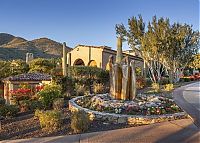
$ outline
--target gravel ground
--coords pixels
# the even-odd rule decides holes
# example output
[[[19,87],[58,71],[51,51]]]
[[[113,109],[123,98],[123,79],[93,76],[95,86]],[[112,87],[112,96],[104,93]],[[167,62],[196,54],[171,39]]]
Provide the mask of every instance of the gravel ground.
[[[66,113],[64,114],[68,114],[68,118],[65,119],[63,124],[61,128],[57,131],[51,132],[53,133],[48,133],[48,132],[41,129],[40,127],[39,120],[34,118],[33,114],[23,115],[19,117],[14,118],[10,120],[4,121],[2,123],[2,130],[0,130],[0,140],[13,139],[20,139],[29,138],[44,137],[53,136],[64,135],[68,135],[73,134],[73,133],[70,126],[70,113],[68,110],[64,112]],[[119,124],[107,123],[99,121],[93,121],[90,126],[89,130],[86,132],[93,132],[111,130],[115,129],[131,127],[130,125],[124,124]]]

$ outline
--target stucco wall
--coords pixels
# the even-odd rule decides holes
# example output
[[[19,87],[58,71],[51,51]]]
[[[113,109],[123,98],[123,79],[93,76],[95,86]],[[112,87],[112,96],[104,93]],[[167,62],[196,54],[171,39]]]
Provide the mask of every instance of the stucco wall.
[[[112,51],[105,50],[104,52],[103,50],[103,60],[102,58],[103,62],[102,60],[103,65],[103,69],[106,69],[106,66],[109,60],[109,56],[112,55],[115,63],[116,57],[116,52],[112,52]],[[130,56],[130,60],[135,60],[136,67],[141,67],[139,68],[143,69],[143,61],[140,60],[142,59],[138,60],[137,60],[133,58]],[[123,54],[123,58],[124,57],[128,55]]]
[[[89,60],[95,60],[97,64],[97,68],[98,67],[102,68],[102,52],[103,50],[99,48],[91,48],[91,59]],[[87,65],[89,62],[88,60],[88,62]]]
[[[85,65],[87,66],[90,61],[93,60],[97,63],[97,67],[103,68],[102,67],[102,49],[100,48],[95,48],[83,46],[78,46],[70,52],[71,54],[71,66],[73,66],[76,60],[79,59],[83,60]]]
[[[109,60],[109,56],[112,55],[113,55],[115,62],[116,53],[117,52],[108,48],[104,48],[89,46],[84,46],[80,45],[76,47],[71,51],[70,50],[71,56],[71,66],[73,66],[76,60],[79,59],[83,60],[85,66],[88,66],[88,63],[92,60],[93,60],[97,63],[97,67],[101,68],[106,69],[106,66]],[[135,63],[136,61],[136,67],[141,67],[142,70],[143,68],[143,61],[140,59],[136,58]],[[69,60],[67,63],[69,64]],[[129,57],[132,58],[133,60],[133,57]],[[69,55],[70,54],[66,55],[69,56]],[[125,53],[124,56],[126,56]]]
[[[103,55],[102,62],[102,68],[105,70],[109,60],[109,56],[112,55],[113,57],[114,62],[115,61],[116,55],[113,53],[104,51],[102,55]]]

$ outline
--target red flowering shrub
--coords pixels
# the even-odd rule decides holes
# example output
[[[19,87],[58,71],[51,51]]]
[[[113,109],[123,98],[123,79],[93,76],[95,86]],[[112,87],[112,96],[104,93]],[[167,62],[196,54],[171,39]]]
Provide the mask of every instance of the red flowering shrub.
[[[137,77],[136,82],[136,87],[137,89],[141,89],[144,88],[145,84],[146,86],[146,81],[144,77]]]
[[[180,79],[180,81],[189,82],[190,81],[199,80],[200,78],[200,74],[198,73],[194,74],[196,75],[184,76],[183,75]]]
[[[195,80],[199,80],[200,78],[200,73],[196,73],[195,76],[194,74]]]
[[[31,93],[31,89],[27,89],[19,88],[20,89],[12,90],[10,91],[11,95],[15,96],[19,96],[30,95]]]
[[[22,100],[26,100],[30,99],[32,93],[31,89],[19,88],[20,89],[12,90],[10,91],[11,95],[11,96],[13,103],[18,105],[20,103],[18,102]]]
[[[36,93],[37,92],[41,91],[44,87],[44,85],[37,85],[35,88]]]

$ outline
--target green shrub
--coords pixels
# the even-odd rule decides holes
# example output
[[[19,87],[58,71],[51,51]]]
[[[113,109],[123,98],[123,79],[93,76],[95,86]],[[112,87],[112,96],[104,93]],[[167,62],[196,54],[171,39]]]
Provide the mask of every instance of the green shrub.
[[[28,100],[22,100],[20,101],[19,102],[20,110],[21,112],[25,112],[29,110],[30,105],[30,101]]]
[[[0,89],[0,99],[1,97],[2,95],[3,97],[3,89]],[[1,86],[1,82],[0,80],[0,84]]]
[[[0,97],[0,106],[6,105],[5,104],[5,99],[2,97]]]
[[[31,100],[29,105],[29,109],[32,111],[35,111],[37,109],[42,109],[43,107],[42,103],[39,101],[35,100]]]
[[[70,100],[72,96],[69,92],[66,92],[63,94],[64,100]]]
[[[95,83],[101,83],[104,85],[109,85],[109,72],[102,69],[101,68],[84,66],[75,66],[73,67],[68,67],[67,71],[69,71],[70,75],[70,77],[54,76],[53,77],[53,82],[57,84],[61,85],[62,89],[62,93],[69,93],[72,95],[83,95],[86,93],[90,93],[92,89],[91,88],[94,82]]]
[[[190,82],[192,80],[189,78],[184,78],[184,82]]]
[[[190,75],[190,71],[185,69],[183,72],[184,77],[185,76],[189,76]]]
[[[152,85],[152,82],[150,78],[146,78],[146,86],[148,86],[148,87]]]
[[[136,82],[136,87],[137,89],[141,89],[145,87],[146,83],[145,78],[143,77],[137,77]]]
[[[93,86],[93,92],[96,94],[100,94],[104,92],[104,85],[101,83],[94,83]]]
[[[155,92],[159,92],[160,91],[160,87],[158,83],[152,83],[152,88],[154,91]]]
[[[60,85],[62,89],[62,93],[69,92],[67,93],[73,94],[74,93],[75,83],[75,82],[74,78],[66,76],[67,77],[59,76],[55,76],[54,74],[53,79],[53,83]]]
[[[29,64],[29,72],[35,72],[46,73],[51,74],[51,72],[56,65],[54,62],[52,62],[53,59],[35,58],[37,59],[32,60]]]
[[[76,94],[77,96],[81,96],[85,95],[86,89],[85,85],[83,85],[75,84],[75,88]]]
[[[44,113],[44,111],[42,110],[36,109],[34,115],[35,118],[39,118],[40,115]]]
[[[57,130],[61,127],[62,121],[61,116],[62,118],[62,116],[61,112],[54,110],[49,110],[47,111],[39,112],[37,113],[39,118],[41,128],[49,131],[50,132]]]
[[[19,111],[19,108],[17,106],[13,105],[9,105],[5,104],[4,106],[0,107],[0,116],[7,117],[12,117],[16,115]]]
[[[96,81],[95,82],[103,83],[105,86],[108,82],[109,84],[109,72],[105,70],[98,68],[96,68],[96,73],[97,71],[96,77]]]
[[[67,77],[69,76],[62,78],[62,82],[61,87],[62,85],[62,90],[65,92],[69,92],[71,94],[75,93],[74,92],[75,80],[71,77]]]
[[[71,77],[74,78],[76,83],[84,85],[87,87],[91,86],[93,83],[94,82],[99,83],[103,83],[105,86],[109,81],[109,72],[104,70],[100,68],[95,67],[81,66],[77,66],[75,67],[69,67],[69,70],[71,74]]]
[[[170,83],[170,79],[167,77],[161,77],[160,84],[161,85],[169,84]]]
[[[30,96],[17,96],[13,95],[15,96],[12,95],[10,101],[11,99],[11,104],[14,105],[20,105],[20,101],[27,100],[31,99],[30,98]]]
[[[140,67],[137,67],[135,68],[136,76],[142,76],[142,69]]]
[[[22,112],[31,111],[35,111],[37,109],[42,109],[43,107],[41,102],[37,100],[21,100],[20,102],[19,100],[19,105],[21,113]]]
[[[90,123],[89,117],[85,111],[76,111],[72,113],[71,120],[71,127],[75,133],[81,133],[86,131],[87,130],[88,130]]]
[[[39,102],[40,100],[44,106],[45,109],[52,108],[53,102],[54,99],[62,97],[61,92],[61,87],[58,85],[53,84],[51,85],[45,85],[43,90],[41,90],[38,94],[39,98]]]
[[[174,89],[173,84],[166,84],[164,87],[164,91],[170,91]]]
[[[184,82],[184,78],[180,78],[179,82]]]
[[[60,110],[64,108],[64,98],[56,98],[55,100],[54,98],[53,105],[53,109],[56,110]]]

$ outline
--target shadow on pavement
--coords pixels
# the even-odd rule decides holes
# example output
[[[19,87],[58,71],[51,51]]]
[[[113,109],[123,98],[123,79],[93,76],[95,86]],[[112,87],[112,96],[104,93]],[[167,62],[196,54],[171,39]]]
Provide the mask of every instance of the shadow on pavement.
[[[175,124],[174,123],[173,128],[178,128],[178,130],[169,131],[166,126],[162,126],[162,124],[156,124],[152,125],[140,128],[138,127],[134,129],[135,128],[128,128],[124,130],[118,130],[106,132],[93,133],[87,134],[82,134],[80,140],[81,143],[93,143],[98,142],[119,143],[117,142],[124,143],[128,142],[131,143],[150,143],[148,142],[155,143],[198,143],[200,140],[200,134],[198,128],[196,128],[194,124],[190,124],[184,128],[181,126]]]
[[[158,143],[199,143],[200,141],[200,131],[197,127],[195,131],[193,127],[194,125],[192,124],[184,128],[177,132],[171,134],[160,139],[155,142]]]

